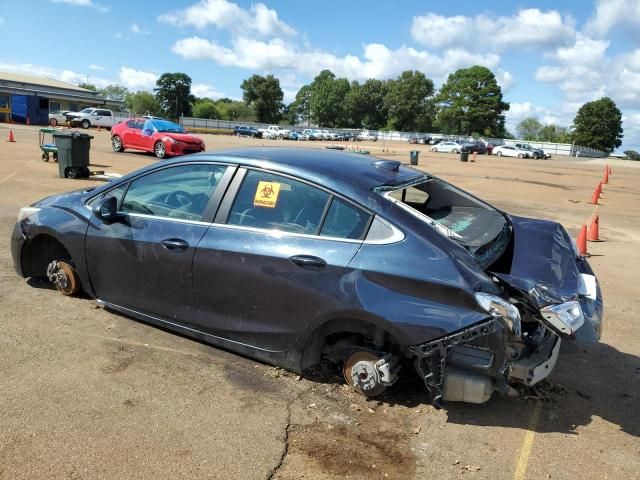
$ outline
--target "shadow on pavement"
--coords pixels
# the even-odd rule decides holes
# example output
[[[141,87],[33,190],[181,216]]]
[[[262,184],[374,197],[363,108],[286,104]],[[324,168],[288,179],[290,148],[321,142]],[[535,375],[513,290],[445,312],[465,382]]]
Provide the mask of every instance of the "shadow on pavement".
[[[534,430],[541,432],[577,433],[576,428],[590,424],[594,417],[598,417],[617,426],[629,435],[640,436],[640,416],[638,406],[640,402],[640,357],[622,352],[606,344],[601,343],[587,346],[565,342],[556,369],[547,382],[541,389],[542,415]],[[532,400],[495,397],[486,404],[476,406],[472,405],[451,403],[445,405],[449,423],[520,428],[527,429],[535,402]]]

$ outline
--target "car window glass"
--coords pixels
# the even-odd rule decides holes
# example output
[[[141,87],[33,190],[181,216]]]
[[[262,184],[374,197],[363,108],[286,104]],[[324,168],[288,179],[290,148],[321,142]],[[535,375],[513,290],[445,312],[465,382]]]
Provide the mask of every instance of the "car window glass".
[[[104,198],[111,197],[116,197],[119,206],[122,199],[122,197],[128,186],[128,181],[94,198],[90,200],[87,204],[90,208],[98,201]]]
[[[183,165],[160,170],[132,181],[130,186],[122,202],[120,211],[126,213],[134,213],[197,221],[205,220],[203,214],[208,203],[224,172],[227,167],[219,165]]]
[[[230,212],[228,222],[229,224],[307,234],[317,234],[326,205],[330,195],[322,190],[301,182],[277,175],[258,171],[249,171],[242,183]]]
[[[368,224],[370,216],[365,212],[358,208],[338,198],[334,198],[332,202],[323,225],[320,235],[327,236],[350,239],[361,239]]]
[[[130,120],[126,122],[127,127],[130,128],[135,128],[136,122],[134,120]]]

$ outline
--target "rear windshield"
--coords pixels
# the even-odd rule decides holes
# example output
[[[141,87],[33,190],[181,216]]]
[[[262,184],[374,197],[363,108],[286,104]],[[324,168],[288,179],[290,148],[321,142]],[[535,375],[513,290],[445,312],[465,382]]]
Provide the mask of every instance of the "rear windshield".
[[[503,234],[508,225],[507,220],[503,214],[487,204],[480,201],[463,191],[441,180],[434,178],[427,178],[410,185],[386,192],[385,195],[403,206],[444,235],[460,243],[473,251],[480,249],[485,250],[487,245],[494,241]]]

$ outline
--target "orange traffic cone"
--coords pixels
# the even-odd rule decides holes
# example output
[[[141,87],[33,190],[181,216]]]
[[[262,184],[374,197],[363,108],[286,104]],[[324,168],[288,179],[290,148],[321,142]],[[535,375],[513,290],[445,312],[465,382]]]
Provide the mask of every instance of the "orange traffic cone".
[[[586,225],[582,225],[581,229],[576,242],[578,251],[581,256],[587,255],[587,243],[586,239],[587,233],[587,227]]]
[[[597,205],[598,204],[598,200],[600,196],[600,191],[599,186],[594,189],[591,200],[591,201],[588,203]]]
[[[16,143],[15,142],[14,135],[12,130],[10,130],[8,138],[8,142]]]
[[[596,213],[594,213],[591,218],[587,234],[587,240],[592,242],[595,241],[599,241],[599,215]]]
[[[608,169],[607,169],[604,174],[603,181],[604,184],[608,184],[608,178],[609,176]]]
[[[609,173],[610,175],[614,173],[613,172],[612,167],[609,167]]]

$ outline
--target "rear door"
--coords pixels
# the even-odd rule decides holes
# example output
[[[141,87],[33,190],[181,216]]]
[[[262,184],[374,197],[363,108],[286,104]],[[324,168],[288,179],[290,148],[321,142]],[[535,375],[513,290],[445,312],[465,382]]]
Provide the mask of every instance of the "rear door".
[[[198,164],[191,163],[154,170],[132,180],[127,184],[118,187],[108,194],[116,197],[119,201],[120,218],[116,222],[106,223],[93,215],[86,236],[86,255],[89,275],[97,298],[115,305],[173,322],[188,323],[193,317],[192,263],[195,249],[208,227],[231,174],[226,165],[209,163]]]
[[[341,274],[359,249],[371,218],[369,213],[321,188],[290,177],[265,171],[240,169],[221,207],[216,221],[207,231],[196,250],[193,273],[196,308],[194,323],[197,328],[213,335],[247,345],[273,351],[286,350],[325,301],[336,295]]]

